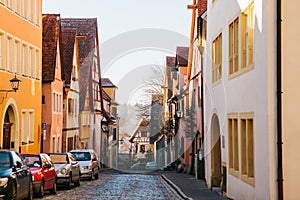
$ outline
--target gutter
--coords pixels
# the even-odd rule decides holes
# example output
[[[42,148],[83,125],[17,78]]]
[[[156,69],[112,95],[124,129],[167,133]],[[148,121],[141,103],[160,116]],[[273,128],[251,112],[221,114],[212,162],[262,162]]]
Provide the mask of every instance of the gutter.
[[[282,49],[281,42],[282,44],[281,35],[281,21],[282,23],[281,14],[281,0],[277,0],[277,28],[276,26],[277,35],[276,39],[277,43],[277,48],[276,52],[277,58],[277,107],[277,180],[278,198],[279,200],[283,200],[284,199],[283,190],[283,178],[282,157],[282,143],[283,145],[282,138]]]

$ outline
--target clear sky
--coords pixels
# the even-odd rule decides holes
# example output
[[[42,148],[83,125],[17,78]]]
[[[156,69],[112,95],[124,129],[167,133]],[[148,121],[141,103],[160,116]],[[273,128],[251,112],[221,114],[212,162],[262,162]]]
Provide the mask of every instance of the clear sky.
[[[192,0],[96,0],[43,0],[43,13],[60,13],[62,18],[69,17],[97,18],[99,34],[101,58],[101,66],[103,77],[109,77],[118,87],[117,101],[121,103],[126,103],[135,95],[133,94],[148,77],[149,66],[159,65],[163,67],[165,64],[165,57],[170,55],[174,56],[177,46],[188,46],[190,30],[191,15],[191,11],[187,9],[187,5],[192,3]],[[137,73],[138,69],[145,67],[145,73]],[[131,79],[138,78],[133,84]],[[132,88],[128,91],[124,91],[125,88]],[[122,86],[118,84],[122,82]]]

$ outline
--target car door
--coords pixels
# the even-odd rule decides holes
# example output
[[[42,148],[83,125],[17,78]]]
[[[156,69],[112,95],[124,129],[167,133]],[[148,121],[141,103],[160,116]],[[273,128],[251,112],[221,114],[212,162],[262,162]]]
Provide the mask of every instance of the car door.
[[[43,156],[46,160],[46,165],[47,163],[50,167],[51,165],[51,167],[47,169],[48,179],[49,188],[53,188],[53,186],[56,180],[56,176],[57,176],[55,168],[53,163],[52,162],[51,158],[47,155],[46,154],[42,154]]]
[[[25,163],[21,158],[16,152],[12,151],[12,156],[14,168],[14,174],[16,175],[17,187],[17,195],[20,196],[27,196],[29,189],[29,184],[31,180],[31,175],[29,167],[27,167]]]
[[[80,178],[80,169],[79,164],[73,156],[72,154],[69,154],[69,156],[71,163],[71,168],[73,177]]]

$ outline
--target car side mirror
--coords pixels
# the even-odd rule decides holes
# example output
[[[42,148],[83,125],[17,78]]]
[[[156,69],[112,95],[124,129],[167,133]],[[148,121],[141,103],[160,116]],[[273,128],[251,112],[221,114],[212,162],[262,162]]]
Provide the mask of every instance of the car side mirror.
[[[48,163],[44,165],[44,169],[48,169],[51,168],[51,164]]]
[[[22,163],[20,161],[16,161],[16,168],[21,168],[22,167]]]
[[[71,164],[73,165],[75,165],[79,162],[75,161],[72,161]]]
[[[93,158],[92,161],[97,161],[97,159],[95,158]]]

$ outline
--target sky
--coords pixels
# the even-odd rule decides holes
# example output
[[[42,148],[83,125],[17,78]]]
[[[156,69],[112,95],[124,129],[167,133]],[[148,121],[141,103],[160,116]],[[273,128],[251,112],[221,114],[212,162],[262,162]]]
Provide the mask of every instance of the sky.
[[[140,89],[151,76],[151,71],[154,66],[165,67],[165,56],[175,56],[176,46],[188,46],[189,42],[191,15],[191,11],[187,9],[187,4],[192,4],[192,0],[100,0],[43,0],[43,14],[58,13],[63,17],[97,18],[100,44],[100,54],[102,77],[109,78],[118,87],[117,96],[117,102],[131,104],[138,102],[142,93]]]

